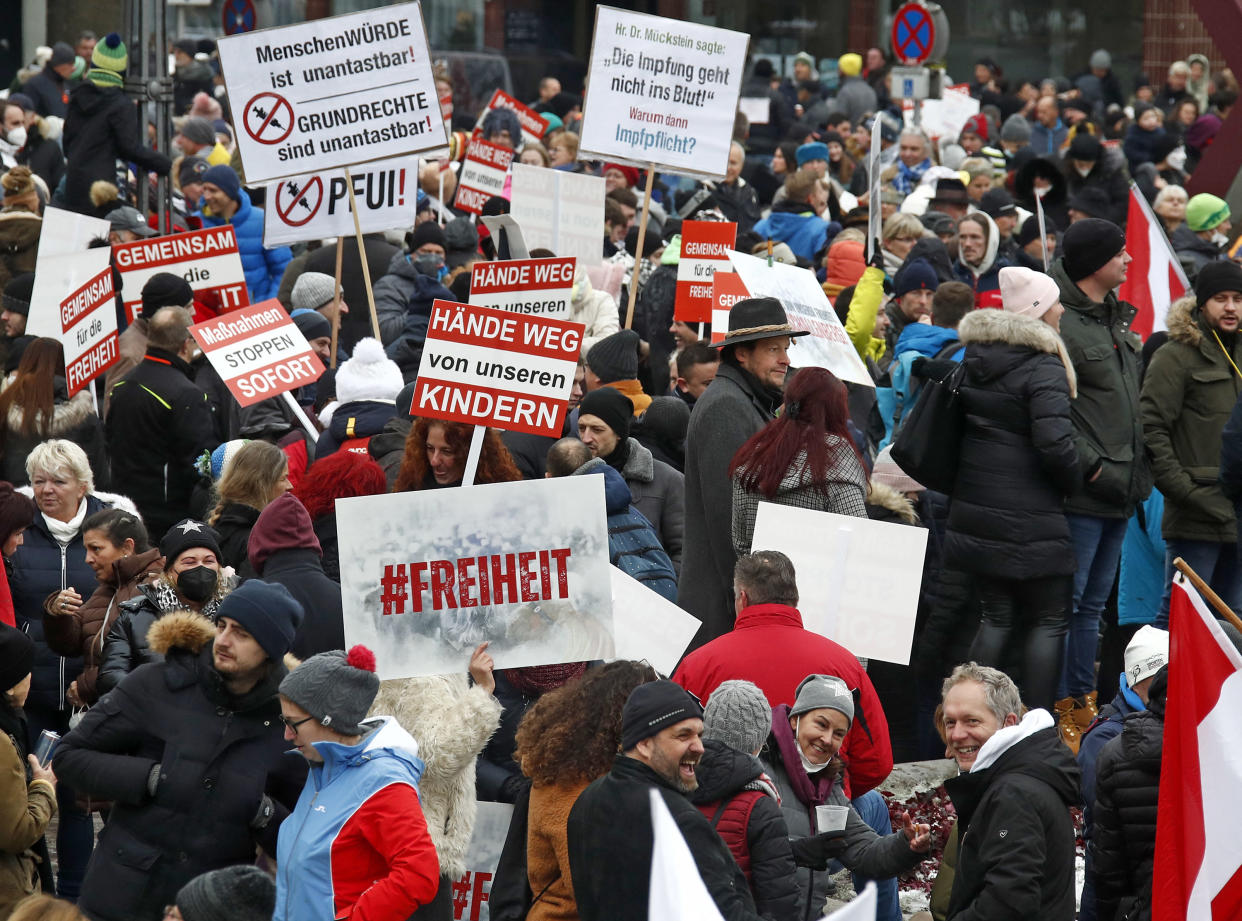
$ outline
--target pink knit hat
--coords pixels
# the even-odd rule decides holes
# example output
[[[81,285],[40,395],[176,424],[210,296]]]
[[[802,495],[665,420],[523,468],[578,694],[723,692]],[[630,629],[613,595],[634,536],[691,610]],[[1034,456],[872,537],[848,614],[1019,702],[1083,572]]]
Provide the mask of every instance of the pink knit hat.
[[[1004,267],[999,270],[999,284],[1004,310],[1035,319],[1042,317],[1055,303],[1059,302],[1060,293],[1057,284],[1046,274],[1023,267]]]

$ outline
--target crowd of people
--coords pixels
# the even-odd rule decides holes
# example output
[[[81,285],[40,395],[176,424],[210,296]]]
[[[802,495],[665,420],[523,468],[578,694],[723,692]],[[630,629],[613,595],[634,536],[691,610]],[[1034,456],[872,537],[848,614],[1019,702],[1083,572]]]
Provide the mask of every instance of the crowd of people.
[[[602,475],[611,562],[702,624],[671,677],[630,660],[498,668],[484,641],[455,674],[380,682],[371,649],[346,648],[335,501],[392,492],[463,488],[473,426],[412,415],[413,392],[434,299],[469,302],[472,267],[508,256],[507,242],[453,207],[456,169],[424,164],[411,226],[345,247],[338,286],[333,246],[264,247],[262,188],[247,186],[214,42],[174,43],[175,137],[142,137],[123,84],[129,53],[118,33],[49,47],[2,100],[0,535],[6,577],[0,585],[0,917],[99,921],[452,918],[479,800],[514,804],[514,815],[488,899],[497,921],[645,919],[655,838],[647,800],[655,789],[683,836],[710,896],[728,921],[819,919],[843,869],[877,886],[878,919],[900,920],[899,875],[942,853],[928,914],[937,919],[1150,917],[1173,559],[1183,558],[1233,610],[1242,606],[1236,504],[1242,497],[1242,278],[1223,190],[1188,197],[1184,185],[1239,96],[1236,79],[1197,54],[1125,93],[1102,49],[1075,78],[1010,79],[992,59],[977,62],[968,88],[981,107],[954,136],[932,137],[903,121],[882,50],[842,55],[830,80],[802,53],[786,78],[761,57],[751,63],[742,95],[767,100],[766,122],[738,118],[723,180],[657,175],[644,234],[640,169],[577,158],[583,99],[547,77],[532,105],[549,127],[533,142],[510,109],[488,110],[478,132],[531,166],[596,174],[607,183],[599,265],[577,267],[569,312],[584,334],[562,438],[487,430],[472,483]],[[241,407],[188,330],[224,310],[172,272],[151,277],[132,323],[118,300],[119,359],[93,389],[69,395],[61,342],[27,333],[44,209],[50,206],[107,219],[110,244],[225,224],[234,227],[250,302],[277,298],[328,370],[293,395],[315,432],[280,398]],[[870,660],[805,627],[793,562],[753,540],[761,501],[927,529],[926,558],[890,560],[922,580],[909,667]],[[741,299],[718,334],[674,319],[682,222],[736,222],[735,249],[814,272],[874,386],[799,364],[800,330],[777,297]],[[1193,286],[1145,342],[1130,327],[1136,309],[1116,296],[1130,263],[1125,228],[1132,183],[1149,201]],[[924,394],[953,382],[961,406],[951,486],[931,490],[893,459]],[[945,784],[958,819],[948,841],[888,804],[880,788],[896,761],[953,758],[959,773]],[[172,226],[138,210],[136,187],[149,174],[172,179]],[[1076,888],[1074,806],[1085,806],[1086,883]],[[867,240],[870,209],[881,211],[881,236]],[[502,194],[483,213],[509,210]]]

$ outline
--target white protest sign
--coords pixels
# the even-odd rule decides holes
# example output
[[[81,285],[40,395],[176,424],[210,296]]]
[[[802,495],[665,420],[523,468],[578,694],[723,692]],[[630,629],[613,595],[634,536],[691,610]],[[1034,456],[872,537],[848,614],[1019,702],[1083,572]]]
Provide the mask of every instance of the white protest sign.
[[[91,242],[98,239],[108,239],[110,232],[110,223],[106,220],[49,206],[43,211],[37,254],[37,264],[42,264],[45,259],[52,256],[81,252],[87,250]]]
[[[752,545],[755,550],[777,550],[790,557],[798,576],[799,606],[805,628],[834,640],[856,656],[909,665],[927,538],[927,529],[814,510],[759,502]],[[892,566],[894,560],[903,561],[901,566]]]
[[[469,845],[466,854],[466,872],[452,883],[453,918],[459,921],[490,921],[489,900],[491,885],[495,876],[514,810],[514,806],[504,803],[479,801]]]
[[[470,141],[467,148],[467,155],[458,177],[458,186],[453,207],[475,214],[481,213],[483,205],[492,197],[502,195],[505,179],[514,156],[514,151],[506,147],[489,143],[477,138]]]
[[[237,128],[235,135],[249,184],[283,177],[442,148],[447,140],[419,2],[408,2],[289,26],[224,36],[218,42],[220,61]]]
[[[717,270],[731,272],[728,253],[733,250],[736,239],[737,224],[733,222],[685,221],[682,226],[680,258],[678,263],[674,312],[674,319],[684,323],[697,323],[712,322],[712,277]]]
[[[648,164],[681,173],[722,179],[725,174],[749,40],[745,33],[598,5],[591,53],[579,157],[613,160],[644,166]]]
[[[739,101],[739,111],[746,116],[750,125],[760,125],[769,124],[771,100],[766,97],[742,97]]]
[[[301,241],[354,235],[355,229],[344,168],[280,180],[267,186],[264,231],[264,246],[270,248]],[[361,232],[367,233],[413,226],[417,202],[418,180],[418,157],[400,157],[356,167],[350,170]]]
[[[336,509],[340,547],[345,639],[349,647],[360,642],[375,651],[381,680],[455,672],[467,654],[485,639],[499,669],[614,657],[608,546],[602,478],[586,476],[417,491],[337,500]]]
[[[323,366],[303,335],[278,300],[271,299],[192,326],[189,330],[242,408],[313,382],[323,373]]]
[[[878,891],[874,881],[867,881],[863,891],[849,902],[829,915],[825,916],[821,921],[876,921],[877,915],[877,895]]]
[[[616,651],[617,659],[646,660],[661,674],[670,675],[701,625],[700,621],[615,566],[610,569]]]
[[[575,261],[572,257],[478,262],[473,266],[470,289],[470,305],[562,319],[568,319],[574,279]]]
[[[511,168],[511,214],[522,227],[524,236],[530,248],[545,248],[558,255],[575,257],[579,265],[599,265],[603,263],[602,242],[606,185],[604,178],[526,165],[514,162]]]
[[[584,328],[580,323],[435,300],[425,340],[410,413],[415,416],[435,418],[553,437],[561,436]]]
[[[968,118],[979,113],[981,105],[980,101],[970,95],[968,86],[963,84],[945,87],[941,99],[927,99],[922,101],[921,115],[922,129],[933,138],[957,139]],[[907,99],[903,104],[903,117],[907,125],[913,125],[914,103]]]
[[[517,115],[522,131],[521,144],[528,144],[541,141],[548,128],[548,122],[544,117],[509,94],[500,89],[496,89],[484,110],[480,115],[474,131],[476,136],[481,133],[483,121],[488,112],[500,108],[510,109]],[[511,138],[514,145],[520,147],[518,138]]]
[[[166,272],[178,275],[190,284],[196,300],[219,314],[250,304],[233,225],[224,225],[190,232],[139,240],[113,246],[114,257],[122,278],[122,296],[128,317],[131,321],[140,314],[142,288],[153,275]]]
[[[809,330],[811,334],[794,340],[796,344],[789,354],[793,367],[824,367],[842,380],[873,387],[874,382],[812,271],[776,262],[770,267],[765,260],[731,250],[729,255],[734,271],[750,297],[774,297],[780,301],[793,328],[799,330]],[[713,324],[713,338],[719,329],[722,333],[728,327]]]
[[[118,332],[110,252],[106,246],[84,251],[51,256],[38,262],[26,330],[28,335],[52,337],[63,344],[68,395],[72,396],[114,363],[118,356]]]

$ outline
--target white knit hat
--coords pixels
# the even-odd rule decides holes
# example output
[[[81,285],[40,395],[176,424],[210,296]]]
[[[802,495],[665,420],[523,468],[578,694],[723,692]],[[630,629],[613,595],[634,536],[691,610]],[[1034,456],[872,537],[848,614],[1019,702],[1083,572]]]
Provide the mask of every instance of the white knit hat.
[[[1131,687],[1155,674],[1169,662],[1169,632],[1149,625],[1145,625],[1136,632],[1124,651],[1124,662],[1127,685]]]
[[[1056,283],[1046,274],[1023,267],[1004,267],[999,270],[999,284],[1004,311],[1038,319],[1060,299],[1060,292]]]
[[[380,342],[368,336],[358,341],[349,360],[341,364],[336,375],[336,393],[338,402],[343,404],[358,400],[368,400],[392,402],[405,385],[401,370],[396,363],[387,357]]]
[[[316,310],[330,303],[335,298],[335,279],[331,276],[323,273],[313,272],[305,272],[298,277],[290,296],[293,309],[305,309]]]

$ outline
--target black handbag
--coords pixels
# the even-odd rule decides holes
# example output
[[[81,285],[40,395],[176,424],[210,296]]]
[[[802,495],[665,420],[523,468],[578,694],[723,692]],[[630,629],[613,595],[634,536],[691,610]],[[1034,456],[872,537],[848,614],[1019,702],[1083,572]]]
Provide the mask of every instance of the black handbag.
[[[919,397],[894,440],[891,453],[892,458],[904,472],[928,489],[951,495],[957,471],[965,425],[965,414],[959,390],[966,368],[960,363],[942,380],[928,379],[922,388]]]

